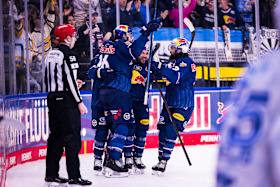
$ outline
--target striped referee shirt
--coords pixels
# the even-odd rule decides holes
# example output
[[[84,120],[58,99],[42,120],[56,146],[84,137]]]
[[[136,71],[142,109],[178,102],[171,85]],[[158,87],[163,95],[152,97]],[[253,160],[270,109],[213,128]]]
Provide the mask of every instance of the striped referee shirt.
[[[75,52],[65,45],[60,45],[58,49],[55,49],[51,50],[47,57],[45,61],[45,78],[46,90],[49,92],[71,92],[75,99],[77,103],[83,102],[82,101],[76,80],[77,80],[77,75],[79,66]]]

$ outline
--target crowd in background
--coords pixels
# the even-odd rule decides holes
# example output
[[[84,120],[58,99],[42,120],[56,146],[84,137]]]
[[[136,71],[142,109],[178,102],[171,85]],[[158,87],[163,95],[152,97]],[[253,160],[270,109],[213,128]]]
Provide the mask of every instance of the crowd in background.
[[[63,23],[67,23],[72,25],[76,28],[78,36],[78,40],[75,48],[79,58],[81,72],[79,76],[83,80],[87,78],[85,72],[89,67],[91,59],[90,54],[90,40],[92,40],[93,57],[98,53],[100,45],[105,41],[111,39],[113,30],[116,26],[116,0],[91,0],[91,21],[89,18],[89,0],[62,0],[63,4]],[[29,60],[32,63],[30,80],[31,82],[31,92],[42,92],[42,77],[41,63],[42,59],[41,42],[40,0],[29,0],[28,5],[28,19],[29,47],[30,51]],[[254,26],[254,0],[237,0],[233,1],[225,0],[218,0],[218,25],[223,29],[247,28],[249,26]],[[192,21],[194,26],[203,28],[212,29],[214,26],[214,0],[182,0],[183,4],[183,17],[187,17]],[[120,16],[120,24],[128,25],[131,27],[141,27],[146,24],[146,0],[119,0]],[[50,49],[58,45],[53,33],[56,26],[60,24],[59,0],[44,0],[44,54],[47,55]],[[25,42],[24,3],[22,0],[15,0],[12,6],[10,0],[4,1],[4,12],[9,11],[9,16],[14,16],[16,35],[16,43],[22,43],[23,47],[18,50],[25,49]],[[179,0],[158,0],[157,18],[161,17],[163,20],[163,27],[179,28]],[[273,13],[275,0],[260,0],[260,25],[270,28],[274,28]],[[149,20],[153,19],[155,3],[155,0],[149,0]],[[28,60],[20,55],[16,55],[16,60],[17,66],[24,66]],[[24,85],[26,72],[19,71],[18,85]],[[90,34],[90,21],[92,22],[92,34]],[[18,91],[24,93],[24,86]],[[185,24],[183,28],[188,28]]]

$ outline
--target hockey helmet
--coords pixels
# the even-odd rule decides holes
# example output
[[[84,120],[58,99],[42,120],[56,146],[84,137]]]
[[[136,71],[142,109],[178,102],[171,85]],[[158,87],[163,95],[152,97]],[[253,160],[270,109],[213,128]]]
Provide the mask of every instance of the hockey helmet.
[[[131,33],[131,36],[129,37],[132,37],[132,30],[129,26],[125,25],[120,25],[116,27],[113,31],[113,32],[115,39],[121,39],[123,38],[123,34],[125,34],[128,38]]]
[[[76,34],[76,30],[75,27],[71,26],[73,25],[67,24],[61,24],[63,25],[59,25],[55,28],[54,35],[55,35],[57,40],[60,41],[64,41],[66,39],[67,35],[70,35],[72,37]]]
[[[171,43],[168,48],[169,48],[169,51],[171,47],[174,47],[177,52],[178,48],[179,50],[180,48],[182,53],[187,53],[189,49],[189,43],[187,39],[183,38],[176,38],[172,40]]]

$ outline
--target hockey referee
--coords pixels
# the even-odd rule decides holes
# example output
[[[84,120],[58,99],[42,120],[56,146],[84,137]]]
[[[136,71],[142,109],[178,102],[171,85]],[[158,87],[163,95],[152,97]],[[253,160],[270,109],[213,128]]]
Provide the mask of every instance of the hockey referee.
[[[64,24],[56,27],[54,33],[60,44],[58,48],[51,51],[45,61],[45,79],[46,89],[49,93],[47,97],[49,112],[49,120],[50,134],[48,140],[46,163],[46,175],[45,181],[50,186],[60,183],[66,183],[80,185],[91,185],[90,181],[82,179],[80,173],[80,167],[78,154],[81,148],[81,138],[80,134],[81,126],[81,114],[87,114],[88,110],[84,104],[80,95],[79,89],[83,84],[81,80],[77,80],[77,72],[79,67],[76,55],[72,49],[76,41],[76,29],[72,26],[68,24]],[[59,162],[65,149],[66,155],[66,160],[68,179],[61,178],[59,175]]]

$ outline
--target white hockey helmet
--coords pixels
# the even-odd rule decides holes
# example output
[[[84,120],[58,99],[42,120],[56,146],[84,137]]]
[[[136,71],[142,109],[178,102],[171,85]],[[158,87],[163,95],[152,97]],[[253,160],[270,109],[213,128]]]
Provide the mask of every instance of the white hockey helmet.
[[[169,51],[171,47],[174,47],[176,51],[179,49],[180,49],[182,53],[187,53],[189,50],[189,43],[187,39],[183,38],[176,38],[172,40],[169,46]]]

